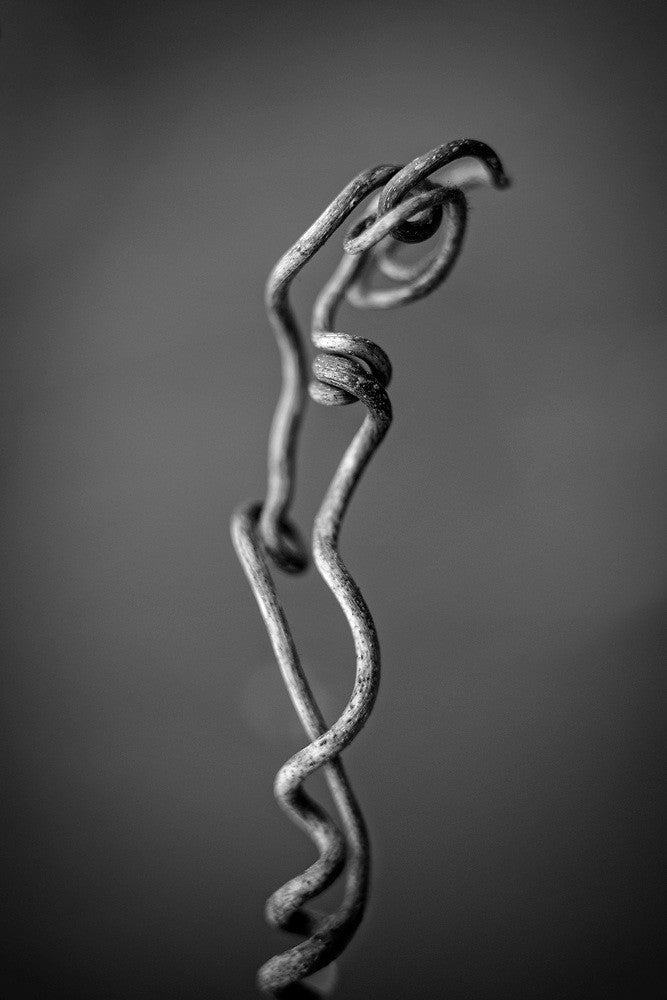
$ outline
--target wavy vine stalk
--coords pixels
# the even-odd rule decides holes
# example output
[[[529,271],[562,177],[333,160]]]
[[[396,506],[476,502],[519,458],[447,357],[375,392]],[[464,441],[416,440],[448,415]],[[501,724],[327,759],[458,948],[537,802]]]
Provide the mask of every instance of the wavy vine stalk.
[[[231,519],[234,544],[261,611],[283,678],[310,743],[287,761],[277,774],[274,789],[277,802],[312,839],[319,852],[315,863],[272,894],[266,905],[267,920],[274,926],[303,935],[304,940],[265,963],[257,975],[261,990],[278,998],[314,995],[302,981],[337,957],[346,946],[362,919],[369,887],[370,851],[365,823],[339,757],[363,726],[377,697],[380,671],[380,650],[373,619],[360,590],[347,569],[337,548],[343,518],[358,482],[391,423],[391,405],[386,391],[392,369],[386,353],[369,339],[332,332],[337,309],[344,299],[361,308],[390,308],[425,296],[446,278],[460,251],[467,221],[466,200],[461,187],[444,187],[427,179],[431,173],[464,157],[474,157],[485,167],[485,177],[501,188],[508,183],[497,155],[478,140],[464,140],[438,147],[404,166],[377,166],[358,175],[274,267],[267,284],[266,306],[281,352],[283,385],[270,436],[267,495],[264,503],[239,507]],[[286,572],[300,572],[307,565],[306,547],[288,515],[294,492],[298,434],[305,406],[307,375],[306,354],[288,296],[290,282],[357,206],[378,188],[383,188],[368,212],[351,230],[344,244],[345,256],[318,297],[313,310],[311,339],[318,352],[313,362],[312,398],[325,405],[342,405],[359,400],[367,407],[367,415],[339,464],[315,519],[312,543],[315,564],[346,616],[354,641],[356,668],[352,694],[340,717],[328,728],[307,682],[269,567],[269,559]],[[387,236],[405,242],[425,241],[445,219],[444,234],[439,247],[416,264],[402,265],[383,241]],[[345,890],[342,903],[333,914],[321,915],[306,909],[306,904],[334,882],[346,864]],[[340,826],[303,790],[304,781],[322,767],[340,820]],[[379,290],[370,285],[374,272],[399,284]]]

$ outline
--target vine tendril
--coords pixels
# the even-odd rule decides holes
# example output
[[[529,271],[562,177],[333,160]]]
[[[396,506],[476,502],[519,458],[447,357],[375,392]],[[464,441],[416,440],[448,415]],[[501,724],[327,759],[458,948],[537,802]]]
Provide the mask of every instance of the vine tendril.
[[[255,596],[290,697],[310,742],[281,766],[274,784],[275,797],[288,816],[308,834],[319,852],[314,864],[274,892],[266,904],[266,918],[272,926],[301,935],[304,940],[266,962],[258,972],[258,986],[270,996],[295,998],[315,995],[303,981],[337,957],[347,945],[364,915],[370,878],[370,847],[365,823],[339,756],[364,726],[377,696],[380,673],[380,648],[372,616],[359,588],[340,556],[338,542],[344,516],[362,475],[390,427],[392,412],[387,390],[391,377],[391,364],[383,349],[368,339],[334,331],[336,312],[344,300],[359,308],[388,308],[418,300],[446,279],[460,253],[467,224],[467,202],[463,190],[481,178],[458,171],[456,186],[441,185],[428,179],[434,171],[470,156],[484,167],[486,178],[499,189],[509,184],[496,153],[479,140],[460,140],[436,148],[403,166],[376,166],[356,176],[273,268],[266,286],[266,307],[281,355],[283,384],[270,434],[267,491],[264,502],[241,505],[232,516],[232,537],[238,555]],[[356,666],[352,692],[339,718],[327,727],[302,668],[287,619],[277,594],[270,563],[286,572],[302,572],[308,561],[305,544],[289,513],[294,496],[298,437],[305,407],[307,386],[311,397],[320,404],[334,406],[361,401],[368,411],[333,476],[313,524],[312,549],[316,567],[342,609],[353,636]],[[341,262],[316,299],[312,313],[311,340],[316,350],[309,387],[305,349],[287,293],[294,277],[362,202],[379,189],[378,195],[348,233]],[[338,816],[336,821],[304,791],[304,781],[320,768],[324,772]],[[345,890],[341,904],[332,914],[318,914],[306,905],[335,881],[345,868]],[[396,260],[397,242],[421,242],[443,227],[440,244],[414,265]],[[371,279],[378,273],[394,283],[391,287],[373,288]]]

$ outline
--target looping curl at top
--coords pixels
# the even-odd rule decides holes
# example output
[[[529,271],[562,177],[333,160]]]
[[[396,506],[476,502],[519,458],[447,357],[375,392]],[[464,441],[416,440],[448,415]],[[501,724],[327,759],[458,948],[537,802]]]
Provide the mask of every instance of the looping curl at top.
[[[301,572],[307,564],[307,551],[302,537],[289,518],[295,487],[297,439],[305,406],[309,365],[288,294],[292,280],[361,202],[379,190],[370,212],[352,229],[345,243],[347,261],[357,257],[358,263],[333,292],[337,302],[344,298],[356,307],[385,309],[415,301],[429,293],[447,277],[460,252],[467,220],[467,203],[462,189],[485,180],[502,189],[510,184],[498,157],[486,143],[468,138],[439,146],[402,167],[395,165],[380,165],[358,174],[339,194],[297,242],[281,257],[269,276],[266,291],[267,312],[280,348],[284,383],[270,434],[267,491],[259,522],[259,534],[272,561],[286,572]],[[434,235],[444,220],[446,224],[440,245],[415,264],[402,264],[394,259],[395,242],[420,243]],[[320,390],[321,402],[350,402],[346,389],[330,385]],[[370,276],[378,271],[395,283],[391,288],[372,288]],[[477,160],[481,175],[451,164],[467,158]],[[444,167],[450,168],[443,186],[428,179],[430,174]],[[327,323],[318,329],[331,331]]]
[[[412,161],[392,176],[379,193],[372,211],[352,227],[344,244],[346,253],[359,254],[370,250],[369,262],[348,286],[345,295],[350,304],[360,308],[390,308],[414,301],[428,294],[447,277],[461,250],[467,219],[467,203],[462,189],[475,181],[463,173],[442,185],[428,180],[428,175],[461,159],[474,157],[483,168],[483,176],[498,188],[508,187],[509,180],[498,157],[488,145],[478,140],[457,140],[437,147]],[[430,238],[440,226],[444,217],[446,226],[440,246],[415,264],[404,264],[394,259],[397,242],[418,243]],[[396,288],[370,289],[369,279],[375,270],[398,284]]]
[[[414,159],[395,174],[385,185],[380,195],[378,206],[378,218],[390,211],[414,188],[434,172],[447,166],[462,158],[471,157],[481,162],[488,172],[491,181],[494,186],[501,189],[507,187],[510,183],[499,158],[492,148],[482,141],[473,139],[453,140],[436,148]],[[392,233],[393,239],[409,243],[422,242],[435,232],[430,218],[419,220],[405,221],[398,225]]]

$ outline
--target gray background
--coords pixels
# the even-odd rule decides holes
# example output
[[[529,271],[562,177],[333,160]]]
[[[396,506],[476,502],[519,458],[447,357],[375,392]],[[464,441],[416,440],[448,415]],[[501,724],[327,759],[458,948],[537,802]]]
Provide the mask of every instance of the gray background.
[[[393,358],[395,423],[352,504],[341,548],[375,615],[383,646],[383,683],[375,715],[346,758],[374,838],[374,890],[368,917],[338,968],[342,998],[657,998],[665,994],[660,960],[662,680],[664,445],[664,27],[658,3],[255,4],[33,0],[0,7],[2,261],[3,639],[1,997],[88,1000],[253,997],[255,968],[289,940],[264,927],[264,897],[313,859],[312,847],[273,804],[270,787],[276,769],[301,743],[256,607],[229,542],[228,518],[238,500],[262,497],[267,432],[279,385],[278,358],[263,311],[263,283],[274,261],[357,171],[378,162],[403,162],[448,139],[474,135],[496,147],[516,183],[510,192],[475,191],[465,250],[448,283],[422,303],[384,314],[342,310],[338,328],[375,338]],[[302,654],[330,719],[348,698],[354,667],[350,637],[335,602],[314,574],[279,581]],[[307,417],[296,513],[305,527],[362,413],[311,406]],[[338,237],[296,281],[294,299],[302,318],[341,251]]]

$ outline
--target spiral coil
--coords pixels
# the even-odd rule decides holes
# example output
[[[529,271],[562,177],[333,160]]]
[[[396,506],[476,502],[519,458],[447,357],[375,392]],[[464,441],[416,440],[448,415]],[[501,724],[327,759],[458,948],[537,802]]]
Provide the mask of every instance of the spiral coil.
[[[443,186],[427,179],[432,172],[469,156],[483,166],[483,177],[500,189],[509,183],[499,159],[487,145],[477,140],[462,140],[441,146],[403,166],[377,166],[356,176],[273,268],[267,283],[266,307],[281,353],[283,386],[270,433],[267,494],[263,504],[244,504],[232,516],[232,538],[259,606],[283,677],[310,743],[287,761],[277,774],[273,791],[279,804],[313,841],[319,852],[315,863],[276,891],[266,903],[266,917],[273,926],[302,935],[304,940],[264,964],[257,975],[261,990],[276,997],[313,996],[303,980],[338,957],[362,920],[369,886],[370,848],[365,824],[339,756],[363,727],[377,695],[381,656],[373,619],[361,593],[338,553],[338,539],[342,522],[359,479],[388,430],[392,416],[387,390],[392,368],[385,351],[368,339],[333,331],[337,309],[344,300],[359,308],[389,308],[424,297],[447,277],[460,252],[467,222],[467,204],[463,189],[482,179],[461,173],[458,185]],[[342,261],[313,304],[311,339],[316,351],[308,390],[312,399],[329,407],[362,401],[368,412],[334,474],[314,522],[312,541],[314,563],[345,614],[354,640],[357,671],[351,696],[339,719],[328,728],[306,680],[268,562],[287,572],[302,572],[308,560],[304,541],[288,515],[295,489],[296,449],[305,403],[308,378],[305,350],[287,294],[292,280],[362,201],[381,188],[369,209],[347,234]],[[403,264],[394,257],[397,242],[425,241],[445,222],[440,245],[416,264]],[[334,882],[346,867],[344,900],[333,914],[319,915],[305,909],[306,904]],[[322,768],[340,819],[340,826],[302,788],[307,777]],[[372,275],[383,274],[395,287],[373,288]]]

